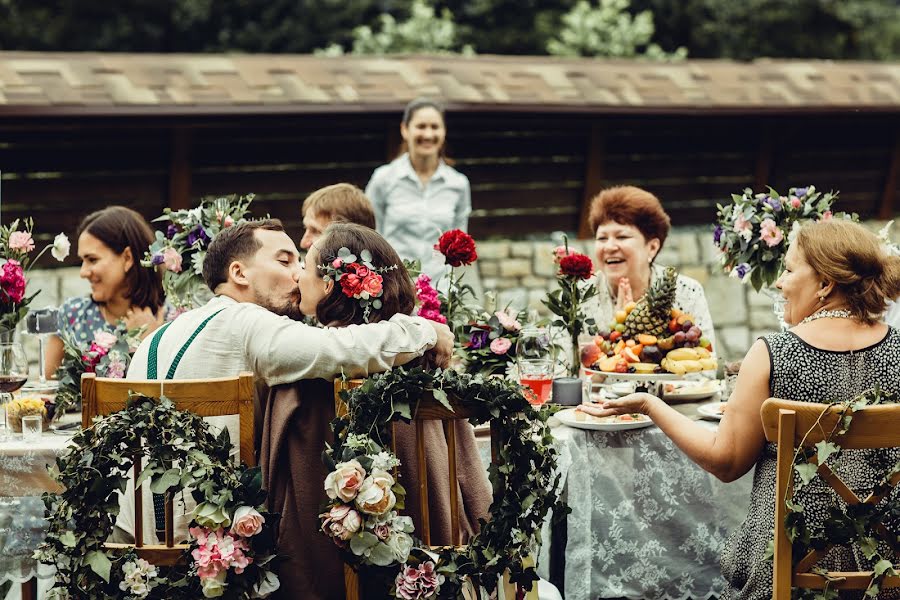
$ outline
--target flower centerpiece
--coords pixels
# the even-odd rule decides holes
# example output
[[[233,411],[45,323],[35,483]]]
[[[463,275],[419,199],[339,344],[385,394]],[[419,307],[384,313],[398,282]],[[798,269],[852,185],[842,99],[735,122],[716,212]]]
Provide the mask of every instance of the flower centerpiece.
[[[267,597],[280,587],[273,569],[276,560],[275,535],[279,515],[265,511],[266,493],[259,468],[236,467],[229,457],[231,443],[226,429],[217,436],[210,432],[208,423],[195,414],[177,410],[169,399],[132,395],[124,410],[96,419],[91,427],[76,434],[66,452],[57,459],[57,478],[62,492],[43,495],[48,517],[47,537],[34,554],[41,562],[55,566],[55,579],[47,597],[59,599],[90,600],[106,598],[177,600],[220,597],[237,600]],[[185,559],[171,566],[153,565],[139,557],[132,546],[115,547],[105,544],[114,527],[117,511],[110,511],[109,499],[125,490],[136,453],[143,461],[138,480],[158,494],[173,494],[188,487],[196,503],[191,519]]]
[[[56,414],[61,415],[67,408],[80,405],[81,399],[81,377],[83,373],[96,373],[99,377],[116,378],[124,378],[133,353],[140,343],[144,328],[135,328],[128,331],[121,321],[113,332],[101,330],[95,331],[93,340],[86,346],[80,344],[70,335],[63,332],[59,333],[64,349],[63,359],[57,371],[56,376],[59,383],[55,399]]]
[[[508,306],[504,309],[492,312],[485,311],[480,314],[470,323],[469,338],[463,344],[461,351],[465,361],[465,372],[487,376],[498,374],[507,376],[510,365],[515,364],[517,341],[526,317],[525,311],[518,311]]]
[[[558,267],[556,278],[559,288],[549,293],[543,303],[556,317],[552,324],[566,330],[570,336],[572,347],[572,356],[569,362],[570,373],[576,377],[581,363],[579,351],[578,340],[582,332],[590,332],[595,328],[594,319],[584,314],[584,303],[598,293],[592,281],[593,269],[592,261],[588,256],[575,252],[568,247],[567,238],[563,245],[554,249],[554,260]]]
[[[246,196],[232,196],[203,200],[199,206],[192,209],[173,210],[166,208],[163,214],[152,222],[168,222],[165,232],[157,231],[156,237],[141,262],[143,266],[153,268],[164,265],[163,285],[167,300],[176,307],[175,313],[192,308],[198,303],[197,297],[205,288],[202,276],[202,267],[208,246],[220,231],[244,220],[254,197],[250,194]]]
[[[26,275],[34,263],[49,249],[56,260],[61,262],[69,255],[70,243],[64,233],[58,234],[52,243],[47,245],[32,259],[31,254],[35,248],[35,242],[32,235],[33,227],[33,220],[29,218],[21,221],[17,219],[7,226],[0,226],[0,294],[0,332],[12,332],[27,313],[29,304],[39,292],[39,290],[27,296],[26,291],[27,286]]]
[[[451,267],[445,276],[447,280],[446,293],[433,287],[430,277],[424,274],[417,276],[415,283],[420,304],[418,315],[438,322],[447,323],[451,330],[461,335],[463,327],[474,315],[474,311],[466,302],[466,296],[474,296],[474,291],[470,285],[462,283],[463,273],[455,270],[458,267],[471,264],[477,260],[477,253],[474,239],[463,230],[455,229],[443,233],[434,248],[445,256],[445,263]]]
[[[757,291],[772,286],[783,268],[783,262],[787,247],[804,220],[827,220],[833,218],[832,207],[839,192],[820,193],[814,186],[789,188],[787,195],[782,195],[770,187],[766,193],[754,193],[749,187],[740,194],[732,194],[732,204],[718,205],[717,220],[714,232],[714,243],[721,253],[720,260],[726,272],[743,282],[750,282]]]

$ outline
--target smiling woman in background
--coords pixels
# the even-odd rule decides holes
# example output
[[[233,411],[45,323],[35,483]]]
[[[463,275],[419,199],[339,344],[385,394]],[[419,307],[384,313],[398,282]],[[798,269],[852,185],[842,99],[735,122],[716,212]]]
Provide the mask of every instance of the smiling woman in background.
[[[586,315],[594,318],[599,328],[604,330],[614,319],[617,311],[622,311],[628,303],[636,301],[647,292],[653,282],[663,277],[664,267],[655,264],[655,259],[664,244],[670,229],[670,219],[655,196],[646,190],[631,186],[620,186],[604,190],[593,199],[589,215],[589,225],[596,239],[595,258],[597,265],[597,299],[593,305],[586,308]],[[694,322],[701,330],[703,335],[716,347],[715,333],[703,287],[698,281],[681,274],[677,275],[674,307],[694,317]]]
[[[423,272],[435,280],[445,272],[444,258],[433,249],[441,233],[453,229],[467,230],[468,218],[471,211],[471,196],[468,178],[450,166],[445,156],[446,129],[443,109],[437,102],[419,97],[406,106],[400,127],[403,143],[400,156],[390,163],[376,169],[364,191],[374,205],[377,229],[395,249],[403,260],[420,260]]]
[[[79,226],[77,253],[82,262],[79,276],[89,281],[91,288],[90,296],[68,298],[59,310],[59,331],[86,349],[94,338],[97,331],[113,332],[121,322],[128,329],[144,327],[144,337],[163,323],[165,299],[160,271],[140,266],[140,261],[154,239],[153,231],[143,216],[131,209],[121,206],[110,206],[87,216]],[[63,361],[64,351],[62,340],[54,335],[47,344],[45,374],[50,379]]]

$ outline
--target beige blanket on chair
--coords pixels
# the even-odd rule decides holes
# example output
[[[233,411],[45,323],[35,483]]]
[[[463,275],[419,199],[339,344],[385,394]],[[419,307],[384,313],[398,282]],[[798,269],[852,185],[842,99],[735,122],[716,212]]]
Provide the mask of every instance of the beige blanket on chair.
[[[264,404],[263,431],[260,460],[270,510],[281,513],[278,541],[278,552],[287,559],[278,568],[281,586],[277,597],[316,600],[344,599],[343,564],[338,549],[319,529],[319,512],[327,497],[324,492],[324,481],[327,474],[321,456],[327,442],[332,442],[330,423],[335,414],[332,381],[308,380],[273,388]],[[491,500],[491,490],[485,469],[480,460],[472,427],[466,421],[457,421],[457,481],[460,503],[460,526],[464,541],[476,531],[478,518],[486,518]],[[426,422],[425,431],[428,466],[430,520],[433,544],[450,544],[449,469],[445,436],[440,422]],[[413,517],[417,533],[421,537],[418,491],[415,476],[417,463],[414,426],[398,423],[396,427],[397,454],[401,461],[400,479],[407,491],[406,513]]]

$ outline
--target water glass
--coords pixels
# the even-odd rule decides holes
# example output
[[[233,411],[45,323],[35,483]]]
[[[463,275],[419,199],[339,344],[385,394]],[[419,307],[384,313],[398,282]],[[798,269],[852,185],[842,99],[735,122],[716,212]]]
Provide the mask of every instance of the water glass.
[[[35,443],[39,442],[42,434],[43,416],[39,414],[34,415],[27,415],[22,417],[22,440],[26,443]]]
[[[59,312],[58,308],[52,307],[30,310],[26,316],[26,328],[27,332],[38,336],[39,342],[39,382],[42,386],[46,384],[45,371],[45,342],[47,337],[58,332],[58,324]]]

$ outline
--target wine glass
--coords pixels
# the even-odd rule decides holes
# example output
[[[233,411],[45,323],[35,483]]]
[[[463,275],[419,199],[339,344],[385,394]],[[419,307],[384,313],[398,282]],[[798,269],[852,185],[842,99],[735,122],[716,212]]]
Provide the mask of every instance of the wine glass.
[[[27,332],[38,336],[39,342],[39,384],[42,388],[47,386],[47,381],[45,375],[45,343],[48,336],[58,332],[58,320],[59,310],[55,307],[48,307],[39,309],[33,309],[28,312],[25,319]]]
[[[7,422],[5,406],[12,398],[12,393],[24,385],[28,377],[28,361],[23,347],[20,342],[0,342],[0,405],[4,405],[4,425],[7,429],[11,429]]]
[[[549,333],[546,328],[534,327],[526,327],[521,330],[516,346],[516,359],[520,384],[527,387],[525,394],[528,401],[534,405],[542,405],[550,399],[553,374],[553,347]]]

